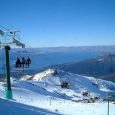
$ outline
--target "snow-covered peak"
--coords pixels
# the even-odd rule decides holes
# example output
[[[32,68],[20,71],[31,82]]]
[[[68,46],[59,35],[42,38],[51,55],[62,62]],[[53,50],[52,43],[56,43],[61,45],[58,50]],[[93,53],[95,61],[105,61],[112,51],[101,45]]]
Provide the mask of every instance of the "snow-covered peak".
[[[44,71],[36,74],[33,76],[33,80],[38,81],[38,80],[42,80],[44,78],[53,74],[54,73],[54,69],[48,69]]]
[[[60,76],[64,76],[68,73],[58,69],[48,69],[44,71],[43,71],[31,76],[30,75],[26,75],[21,78],[20,80],[32,80],[37,81],[42,80],[47,77],[52,76],[56,76],[56,75]]]
[[[32,78],[32,76],[28,75],[23,76],[20,80],[28,80]]]
[[[89,92],[91,96],[92,95],[94,96],[99,95],[101,95],[99,96],[104,97],[110,92],[114,92],[115,90],[115,84],[111,82],[104,80],[98,79],[91,77],[79,75],[67,72],[61,71],[63,70],[55,69],[48,69],[44,71],[36,74],[32,76],[23,76],[25,77],[20,80],[29,80],[32,84],[33,82],[38,85],[38,83],[40,87],[42,87],[47,90],[53,92],[61,93],[66,90],[61,89],[61,85],[63,82],[67,82],[69,83],[69,87],[68,92],[65,92],[68,96],[73,97],[75,96],[75,94],[76,91],[81,93],[81,96],[83,92]],[[73,94],[74,96],[72,96]]]

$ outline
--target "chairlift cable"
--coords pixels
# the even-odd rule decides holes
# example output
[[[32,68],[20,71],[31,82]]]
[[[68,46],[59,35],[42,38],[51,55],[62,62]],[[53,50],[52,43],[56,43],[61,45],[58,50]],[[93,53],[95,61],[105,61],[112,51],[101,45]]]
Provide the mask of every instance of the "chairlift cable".
[[[1,25],[0,26],[0,27],[8,31],[11,31],[5,27]]]

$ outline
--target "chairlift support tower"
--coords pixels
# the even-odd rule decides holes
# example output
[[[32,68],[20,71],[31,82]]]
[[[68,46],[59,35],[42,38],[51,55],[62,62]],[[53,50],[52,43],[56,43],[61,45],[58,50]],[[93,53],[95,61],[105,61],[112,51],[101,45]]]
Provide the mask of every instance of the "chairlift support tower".
[[[23,49],[25,46],[25,44],[21,42],[17,39],[16,38],[16,33],[20,31],[19,30],[17,31],[18,30],[14,31],[10,31],[10,30],[6,32],[5,32],[1,30],[0,31],[0,35],[3,36],[4,36],[5,33],[7,35],[5,36],[10,36],[11,41],[7,41],[6,37],[5,40],[5,41],[4,43],[1,39],[0,44],[0,48],[2,48],[2,46],[5,50],[5,63],[6,73],[7,85],[7,89],[5,91],[5,98],[10,99],[12,99],[13,96],[12,95],[11,83],[10,78],[10,66],[9,55],[10,47],[12,44],[19,47],[21,46]]]

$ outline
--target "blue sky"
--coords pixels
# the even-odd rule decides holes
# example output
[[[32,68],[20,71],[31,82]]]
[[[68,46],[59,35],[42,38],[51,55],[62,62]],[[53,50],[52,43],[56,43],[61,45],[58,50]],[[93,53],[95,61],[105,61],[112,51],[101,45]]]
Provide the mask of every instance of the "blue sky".
[[[0,0],[0,25],[2,25],[10,29],[20,29],[20,34],[21,38],[33,47],[37,47],[68,46],[73,46],[106,45],[115,45],[115,0]]]

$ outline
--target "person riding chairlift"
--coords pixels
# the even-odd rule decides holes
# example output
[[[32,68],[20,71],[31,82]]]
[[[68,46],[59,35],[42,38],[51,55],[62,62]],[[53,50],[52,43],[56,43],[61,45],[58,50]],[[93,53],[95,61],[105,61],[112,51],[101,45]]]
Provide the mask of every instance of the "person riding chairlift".
[[[22,66],[24,69],[25,63],[26,61],[24,57],[22,57],[22,62],[21,60]]]
[[[29,68],[29,66],[31,63],[31,61],[29,57],[28,57],[26,61],[27,68],[28,66]]]
[[[17,58],[16,64],[16,68],[20,68],[21,66],[21,62],[19,58]]]
[[[31,59],[28,57],[26,60],[23,56],[21,62],[19,58],[17,58],[16,63],[16,68],[21,68],[22,66],[22,68],[26,67],[30,67],[29,66],[31,63]]]

